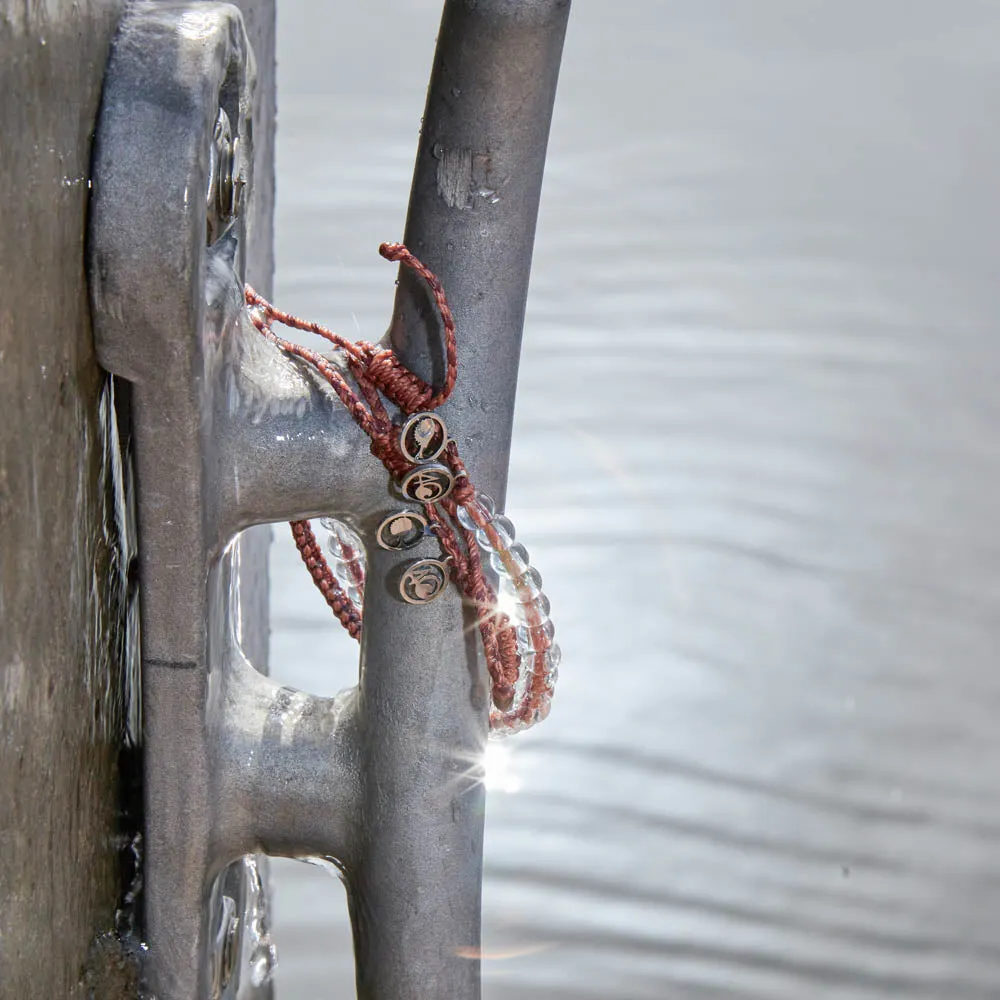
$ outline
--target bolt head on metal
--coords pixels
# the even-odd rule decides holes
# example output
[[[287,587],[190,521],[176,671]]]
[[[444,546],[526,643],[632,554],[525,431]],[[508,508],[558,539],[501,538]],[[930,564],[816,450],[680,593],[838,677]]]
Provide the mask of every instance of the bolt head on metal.
[[[226,231],[239,214],[246,184],[244,166],[239,137],[233,137],[231,123],[225,110],[220,108],[217,114],[210,151],[208,184],[206,194],[207,216],[207,237],[209,245],[216,242]]]

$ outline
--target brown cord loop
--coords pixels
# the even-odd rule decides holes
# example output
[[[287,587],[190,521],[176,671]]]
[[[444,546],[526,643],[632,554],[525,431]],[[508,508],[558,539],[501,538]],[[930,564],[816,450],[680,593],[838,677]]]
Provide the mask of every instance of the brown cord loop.
[[[307,520],[290,522],[293,535],[301,557],[327,603],[343,626],[353,638],[360,639],[362,622],[360,614],[354,606],[333,575]]]
[[[425,400],[422,390],[419,404],[414,399],[412,409],[386,391],[386,395],[408,413],[421,409],[435,409],[449,398],[454,388],[457,377],[457,346],[455,322],[442,285],[437,276],[418,260],[404,244],[387,242],[380,245],[379,252],[385,259],[398,262],[412,269],[425,281],[431,292],[443,324],[445,336],[446,374],[444,386],[437,392],[408,370],[392,355],[393,361],[414,385],[419,384],[428,395]]]

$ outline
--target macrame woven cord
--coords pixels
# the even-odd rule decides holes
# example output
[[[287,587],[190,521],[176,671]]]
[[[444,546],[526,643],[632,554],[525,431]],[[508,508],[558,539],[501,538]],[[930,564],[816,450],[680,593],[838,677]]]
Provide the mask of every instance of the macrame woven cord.
[[[474,608],[491,683],[490,730],[499,735],[526,729],[547,717],[561,658],[539,573],[530,565],[525,547],[514,541],[514,528],[507,516],[497,516],[492,499],[474,488],[454,440],[442,437],[438,461],[446,467],[454,484],[444,498],[422,502],[422,521],[439,541],[450,575],[468,605]],[[312,367],[329,385],[370,442],[370,450],[398,485],[426,469],[405,448],[406,419],[413,416],[419,428],[436,426],[432,413],[453,394],[458,374],[458,350],[455,322],[440,280],[401,243],[383,243],[378,250],[384,258],[410,268],[426,283],[443,324],[446,370],[443,385],[435,389],[408,369],[390,348],[363,341],[351,341],[320,325],[280,311],[247,285],[245,297],[254,326],[269,342]],[[291,522],[291,530],[303,562],[334,615],[353,638],[360,638],[363,623],[364,555],[353,533],[331,527],[330,551],[334,554],[338,571],[334,573],[308,520]],[[276,333],[280,326],[318,335],[342,353],[333,361]],[[487,558],[499,582],[494,587],[483,566]],[[390,415],[387,403],[397,408],[403,417],[397,424]]]

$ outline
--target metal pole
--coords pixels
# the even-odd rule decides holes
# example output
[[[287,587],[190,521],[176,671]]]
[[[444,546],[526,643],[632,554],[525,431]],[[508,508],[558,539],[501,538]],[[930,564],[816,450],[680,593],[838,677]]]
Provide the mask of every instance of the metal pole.
[[[348,871],[360,1000],[473,1000],[480,996],[479,949],[484,795],[478,764],[485,740],[488,691],[476,631],[455,590],[428,606],[402,606],[388,584],[401,558],[370,544],[361,676],[363,808],[362,845]],[[413,182],[405,242],[443,280],[459,326],[458,390],[441,411],[477,484],[501,501],[504,496],[521,335],[544,160],[569,5],[568,0],[448,0],[444,9]],[[424,287],[402,271],[390,333],[394,348],[412,370],[439,382],[443,365],[440,328]]]

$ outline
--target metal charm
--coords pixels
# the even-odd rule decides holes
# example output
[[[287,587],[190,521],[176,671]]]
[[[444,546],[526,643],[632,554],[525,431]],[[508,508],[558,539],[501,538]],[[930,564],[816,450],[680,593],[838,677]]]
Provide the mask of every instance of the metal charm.
[[[401,430],[399,442],[402,453],[410,461],[415,463],[432,461],[440,455],[448,443],[448,432],[443,420],[433,412],[421,412],[413,415],[405,422]]]
[[[439,463],[417,466],[404,476],[400,484],[400,491],[406,499],[421,503],[431,503],[444,499],[452,490],[455,480],[451,470]]]
[[[408,603],[417,605],[431,602],[443,592],[448,582],[448,567],[446,562],[433,559],[425,559],[414,562],[404,571],[399,584],[399,592],[402,599]]]
[[[411,548],[420,542],[427,532],[428,524],[427,520],[421,513],[405,510],[390,514],[379,525],[376,536],[379,546],[389,551],[400,551]]]

